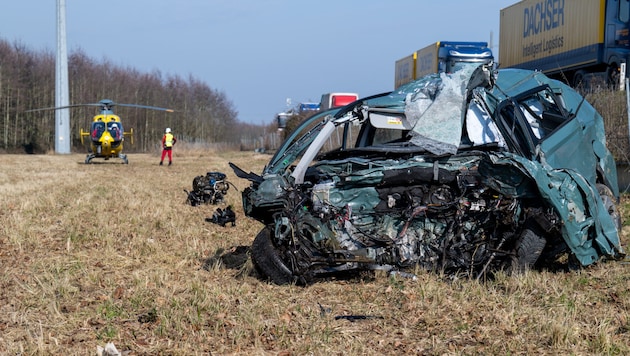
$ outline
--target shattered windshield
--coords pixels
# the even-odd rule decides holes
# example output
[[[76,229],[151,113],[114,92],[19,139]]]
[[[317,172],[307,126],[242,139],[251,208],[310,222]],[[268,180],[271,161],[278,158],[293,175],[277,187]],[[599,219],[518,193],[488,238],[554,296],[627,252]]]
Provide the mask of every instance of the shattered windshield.
[[[476,68],[468,67],[456,73],[431,75],[403,86],[391,93],[360,100],[342,109],[317,132],[317,137],[309,137],[310,145],[291,174],[297,184],[302,182],[307,168],[319,154],[319,160],[347,157],[358,151],[374,154],[386,154],[390,152],[409,153],[430,153],[436,155],[449,155],[456,154],[462,141],[463,124],[467,107],[466,93],[485,87],[490,83],[490,72],[482,66]],[[343,144],[333,151],[317,154],[335,134],[343,126]],[[349,135],[347,130],[355,124],[361,124],[362,128],[358,134],[354,149],[347,144]],[[380,130],[398,130],[394,135],[381,135]],[[390,143],[398,146],[383,145]],[[489,119],[487,114],[484,119]]]
[[[463,124],[467,110],[466,95],[469,86],[478,86],[484,83],[485,79],[477,80],[487,74],[478,67],[467,66],[458,72],[451,74],[434,74],[402,86],[393,92],[360,100],[342,110],[318,114],[307,120],[294,132],[277,153],[265,171],[269,173],[277,173],[284,170],[305,152],[314,141],[325,151],[331,147],[336,147],[336,153],[351,149],[352,138],[359,134],[356,125],[369,125],[368,115],[371,110],[386,110],[390,113],[398,113],[404,116],[411,129],[388,134],[375,130],[370,140],[355,146],[364,148],[392,140],[405,141],[415,147],[415,152],[427,152],[437,155],[456,154],[462,140]],[[326,122],[330,123],[330,129],[322,130]],[[340,141],[334,145],[327,144],[329,140]],[[489,121],[489,115],[485,113],[484,120]],[[301,162],[303,168],[311,162]],[[498,134],[488,136],[494,139]],[[347,130],[355,130],[351,135]],[[483,107],[479,110],[483,115]]]
[[[408,95],[406,99],[405,113],[412,126],[413,135],[411,142],[418,146],[424,147],[427,151],[437,154],[453,154],[457,152],[461,138],[464,107],[464,96],[466,85],[473,71],[469,67],[451,76],[441,75],[440,81],[430,81],[426,86],[415,92]],[[436,93],[433,99],[431,93]]]
[[[467,86],[477,67],[471,66],[466,66],[461,70],[452,74],[441,73],[428,76],[403,86],[386,97],[377,99],[368,104],[372,107],[400,107],[404,112],[405,116],[412,128],[410,132],[411,137],[410,142],[428,152],[439,155],[456,153],[462,137],[462,126],[466,109],[466,102],[465,98]]]

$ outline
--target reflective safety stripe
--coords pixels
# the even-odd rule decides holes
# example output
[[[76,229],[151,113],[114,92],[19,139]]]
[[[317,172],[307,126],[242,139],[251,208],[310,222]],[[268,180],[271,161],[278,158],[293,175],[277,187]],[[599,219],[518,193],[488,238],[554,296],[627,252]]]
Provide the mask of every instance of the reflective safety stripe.
[[[173,140],[174,136],[172,134],[168,133],[166,134],[165,135],[165,147],[172,147],[173,145]]]

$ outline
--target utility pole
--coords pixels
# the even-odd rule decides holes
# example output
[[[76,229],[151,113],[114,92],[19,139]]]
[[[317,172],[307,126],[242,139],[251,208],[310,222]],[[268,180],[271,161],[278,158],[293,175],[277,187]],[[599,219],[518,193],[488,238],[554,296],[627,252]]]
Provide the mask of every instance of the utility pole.
[[[65,0],[57,0],[57,41],[55,83],[55,107],[69,106],[68,68],[67,51],[66,39]],[[61,154],[70,154],[70,135],[69,108],[55,110],[55,152]]]

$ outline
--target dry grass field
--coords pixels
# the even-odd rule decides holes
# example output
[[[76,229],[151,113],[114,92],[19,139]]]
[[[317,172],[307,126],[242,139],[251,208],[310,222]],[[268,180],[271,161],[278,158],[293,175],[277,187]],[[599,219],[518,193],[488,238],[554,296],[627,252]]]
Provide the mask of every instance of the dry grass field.
[[[370,273],[353,280],[329,280],[307,287],[273,285],[257,278],[249,263],[239,270],[206,263],[218,251],[250,244],[262,225],[243,216],[240,193],[249,183],[234,176],[227,163],[231,161],[258,174],[270,156],[245,152],[176,151],[173,166],[158,166],[157,154],[129,154],[129,166],[113,161],[95,160],[96,164],[83,165],[84,155],[0,155],[0,193],[3,205],[0,216],[0,355],[90,355],[109,341],[127,355],[204,355],[245,354],[252,355],[503,354],[603,354],[617,355],[630,354],[630,264],[622,261],[601,263],[586,269],[564,273],[530,272],[520,276],[499,275],[495,281],[448,280],[434,273],[417,271],[417,280]],[[209,205],[193,207],[186,204],[184,189],[191,189],[192,179],[209,171],[223,171],[239,191],[231,187],[226,202],[234,206],[237,216],[236,227],[224,227],[204,221],[218,207]],[[629,220],[629,199],[625,195],[621,204],[625,220]],[[625,249],[629,250],[627,226],[622,237]],[[348,315],[369,316],[354,322]]]

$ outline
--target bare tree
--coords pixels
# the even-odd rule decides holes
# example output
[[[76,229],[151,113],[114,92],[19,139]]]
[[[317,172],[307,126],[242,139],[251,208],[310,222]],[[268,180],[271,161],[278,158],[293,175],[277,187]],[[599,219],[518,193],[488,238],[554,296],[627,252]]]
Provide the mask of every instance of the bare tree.
[[[117,107],[118,113],[123,119],[125,128],[134,128],[136,145],[128,146],[129,150],[145,152],[154,149],[166,125],[176,127],[181,138],[185,141],[204,143],[238,143],[251,127],[238,121],[238,114],[229,98],[223,93],[214,89],[191,75],[186,79],[176,75],[165,76],[158,70],[148,73],[143,73],[133,68],[116,65],[106,59],[97,62],[78,49],[69,54],[70,104],[95,103],[103,99],[110,99],[118,103],[129,103],[172,108],[177,111],[173,114],[148,110]],[[54,148],[54,111],[25,112],[31,109],[54,107],[54,55],[48,51],[36,53],[19,43],[10,43],[0,38],[0,148],[9,151],[20,151],[28,146],[31,150],[46,151]],[[80,128],[86,128],[97,111],[92,107],[77,107],[71,109],[71,140],[73,150],[85,151],[80,142]],[[243,127],[247,130],[233,130],[236,125]],[[250,131],[264,132],[259,128]]]

